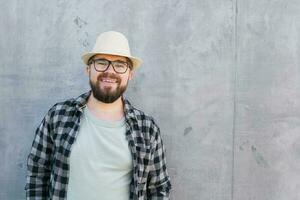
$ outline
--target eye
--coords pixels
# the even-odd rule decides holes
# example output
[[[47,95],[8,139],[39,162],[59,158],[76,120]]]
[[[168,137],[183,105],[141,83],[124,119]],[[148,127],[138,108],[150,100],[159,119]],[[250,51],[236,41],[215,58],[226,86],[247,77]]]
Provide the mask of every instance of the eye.
[[[108,65],[108,61],[107,60],[99,59],[97,60],[95,60],[95,64],[100,65]]]
[[[127,63],[125,62],[118,61],[114,62],[114,67],[119,68],[126,68],[127,67]]]

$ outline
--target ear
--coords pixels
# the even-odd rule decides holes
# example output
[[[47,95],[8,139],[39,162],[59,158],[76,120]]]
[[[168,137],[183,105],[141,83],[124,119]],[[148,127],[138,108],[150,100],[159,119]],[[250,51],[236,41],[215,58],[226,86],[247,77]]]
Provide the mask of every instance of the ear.
[[[90,66],[88,64],[85,69],[85,74],[88,75],[89,75],[90,71]]]
[[[134,76],[134,71],[130,70],[129,75],[129,80],[132,80]]]

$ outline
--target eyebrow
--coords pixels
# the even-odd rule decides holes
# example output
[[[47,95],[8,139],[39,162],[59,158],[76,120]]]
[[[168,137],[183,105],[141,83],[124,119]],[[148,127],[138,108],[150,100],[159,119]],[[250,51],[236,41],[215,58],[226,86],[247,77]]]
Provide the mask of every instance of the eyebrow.
[[[127,62],[127,59],[126,61],[118,59],[116,60],[110,60],[108,61],[113,61],[113,62],[117,61],[122,62]],[[97,59],[93,59],[96,60],[109,60],[105,58],[95,58]]]

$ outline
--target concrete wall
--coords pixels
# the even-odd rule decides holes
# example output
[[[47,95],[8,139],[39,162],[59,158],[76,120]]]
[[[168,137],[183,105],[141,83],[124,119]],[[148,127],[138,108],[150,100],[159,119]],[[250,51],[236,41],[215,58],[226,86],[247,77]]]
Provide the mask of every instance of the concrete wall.
[[[108,1],[70,1],[62,0],[44,1],[27,1],[13,0],[0,2],[0,135],[0,147],[2,159],[0,166],[0,200],[15,200],[24,199],[24,192],[26,161],[34,135],[34,130],[46,112],[55,102],[77,96],[89,89],[88,80],[84,73],[84,66],[80,59],[82,53],[91,49],[98,34],[108,30],[117,30],[127,35],[131,44],[133,54],[142,58],[144,63],[132,81],[126,95],[137,107],[154,116],[160,125],[166,148],[169,171],[173,185],[172,200],[300,200],[300,65],[300,2],[296,0],[245,0],[208,0],[124,1],[120,0]]]

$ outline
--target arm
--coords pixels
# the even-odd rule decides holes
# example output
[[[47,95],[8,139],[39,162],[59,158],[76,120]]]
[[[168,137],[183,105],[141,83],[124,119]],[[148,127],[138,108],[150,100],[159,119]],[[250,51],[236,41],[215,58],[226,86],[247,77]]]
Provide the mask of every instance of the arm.
[[[25,186],[26,194],[26,200],[37,200],[48,199],[49,191],[49,184],[51,168],[51,158],[53,142],[49,134],[50,130],[49,121],[49,112],[36,130],[35,136],[27,162],[27,167],[26,188]]]
[[[155,139],[154,146],[153,161],[150,167],[151,171],[150,169],[148,180],[147,194],[150,200],[169,200],[170,191],[171,187],[170,178],[168,174],[166,164],[165,151],[161,137],[159,128],[155,125],[153,129],[154,131]]]

